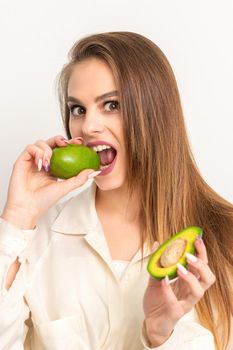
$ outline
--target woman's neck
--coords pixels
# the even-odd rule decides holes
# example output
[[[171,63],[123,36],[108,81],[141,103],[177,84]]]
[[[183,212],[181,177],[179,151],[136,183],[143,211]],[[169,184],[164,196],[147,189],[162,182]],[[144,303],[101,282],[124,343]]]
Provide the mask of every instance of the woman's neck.
[[[97,210],[105,213],[106,214],[111,213],[111,215],[117,216],[123,220],[130,222],[134,221],[135,222],[139,221],[139,211],[140,213],[139,202],[140,202],[138,196],[135,191],[130,199],[128,198],[128,194],[125,189],[121,188],[116,189],[107,191],[100,190],[97,186],[96,193],[96,206]]]
[[[141,242],[141,233],[139,209],[139,201],[135,193],[132,196],[129,200],[128,197],[127,192],[120,188],[108,191],[104,191],[97,187],[96,192],[96,210],[102,226],[111,257],[113,259],[130,261],[132,258],[140,248]]]

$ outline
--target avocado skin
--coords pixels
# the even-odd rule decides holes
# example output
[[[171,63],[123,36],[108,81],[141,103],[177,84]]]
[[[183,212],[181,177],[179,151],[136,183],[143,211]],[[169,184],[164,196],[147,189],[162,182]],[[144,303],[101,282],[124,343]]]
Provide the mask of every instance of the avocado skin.
[[[100,166],[100,158],[98,154],[93,150],[87,146],[74,144],[70,144],[62,147],[57,147],[53,149],[52,156],[50,160],[50,174],[55,177],[63,179],[67,179],[77,175],[84,169],[89,169],[98,170]]]
[[[165,268],[158,266],[159,260],[163,252],[171,242],[178,238],[184,238],[187,242],[186,248],[181,258],[177,261],[185,267],[187,265],[185,253],[187,252],[191,254],[195,254],[195,248],[194,243],[197,237],[202,237],[203,232],[201,228],[196,226],[190,226],[177,233],[167,240],[161,245],[159,247],[150,257],[147,266],[147,270],[152,277],[158,280],[162,280],[167,275],[170,280],[177,277],[177,268],[176,264],[169,267]]]

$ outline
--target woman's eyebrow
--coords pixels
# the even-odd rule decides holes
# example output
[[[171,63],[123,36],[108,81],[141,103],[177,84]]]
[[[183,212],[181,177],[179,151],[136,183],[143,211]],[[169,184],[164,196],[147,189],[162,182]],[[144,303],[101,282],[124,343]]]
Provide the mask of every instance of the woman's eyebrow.
[[[109,97],[118,96],[118,92],[116,89],[115,91],[109,92],[99,96],[94,99],[95,103],[96,103],[104,99],[105,98]],[[75,102],[81,104],[83,103],[78,99],[72,96],[68,96],[67,101],[68,102]]]

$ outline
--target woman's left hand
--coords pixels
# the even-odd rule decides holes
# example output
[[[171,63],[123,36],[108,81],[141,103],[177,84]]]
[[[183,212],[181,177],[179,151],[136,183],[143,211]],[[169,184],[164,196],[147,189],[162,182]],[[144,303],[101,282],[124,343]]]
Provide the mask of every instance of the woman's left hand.
[[[145,327],[148,338],[152,346],[158,346],[162,344],[170,337],[177,322],[184,314],[188,313],[203,296],[205,292],[215,281],[215,277],[208,265],[208,260],[205,246],[202,240],[197,239],[195,242],[195,246],[197,254],[192,256],[192,260],[187,257],[188,269],[185,269],[182,265],[182,269],[177,269],[178,280],[172,284],[169,283],[168,279],[163,279],[162,281],[158,281],[151,277],[149,277],[149,282],[144,296],[143,303],[145,318]]]

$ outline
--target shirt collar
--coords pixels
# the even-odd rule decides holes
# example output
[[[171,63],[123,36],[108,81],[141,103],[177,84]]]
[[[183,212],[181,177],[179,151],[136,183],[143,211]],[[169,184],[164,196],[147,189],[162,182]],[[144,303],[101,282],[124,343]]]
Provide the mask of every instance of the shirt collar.
[[[96,185],[93,181],[92,185],[85,189],[76,196],[67,201],[63,207],[60,213],[54,222],[51,228],[54,231],[59,232],[65,234],[86,234],[99,226],[99,220],[96,212],[95,203]]]
[[[54,231],[65,234],[80,235],[86,234],[86,240],[92,245],[96,245],[95,249],[100,251],[100,247],[104,248],[109,261],[110,256],[108,251],[101,224],[96,211],[95,202],[96,189],[97,187],[94,181],[93,181],[92,185],[87,188],[80,193],[76,196],[67,201],[60,213],[54,222],[51,228]],[[144,244],[144,258],[149,256],[153,252],[146,241]],[[139,249],[131,261],[131,263],[136,262],[141,259],[141,249]]]

